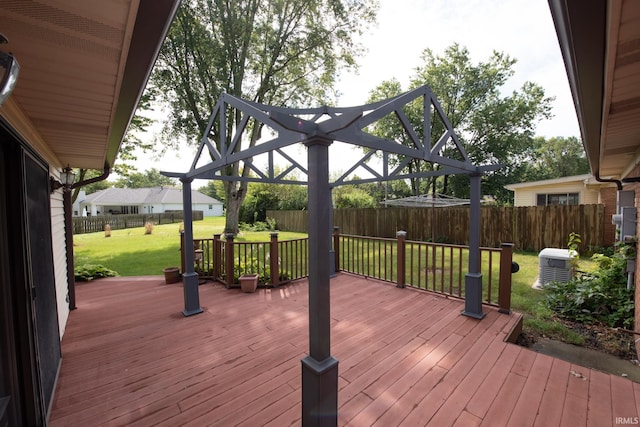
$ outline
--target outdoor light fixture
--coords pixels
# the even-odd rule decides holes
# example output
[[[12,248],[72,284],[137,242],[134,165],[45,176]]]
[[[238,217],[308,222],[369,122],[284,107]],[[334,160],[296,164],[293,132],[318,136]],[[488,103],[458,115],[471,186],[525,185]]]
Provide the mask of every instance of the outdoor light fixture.
[[[68,166],[60,172],[60,181],[57,180],[50,176],[50,192],[52,193],[56,190],[63,187],[67,188],[71,187],[75,180],[75,174],[71,168]]]
[[[20,68],[18,62],[11,53],[0,52],[0,67],[3,71],[3,75],[0,79],[0,107],[12,92],[16,84]],[[4,35],[0,33],[0,44],[5,44],[8,40]]]

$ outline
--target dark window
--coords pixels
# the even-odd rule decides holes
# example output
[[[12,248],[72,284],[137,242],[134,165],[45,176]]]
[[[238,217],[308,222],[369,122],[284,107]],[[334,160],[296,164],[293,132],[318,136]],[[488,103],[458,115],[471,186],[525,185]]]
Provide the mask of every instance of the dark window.
[[[137,214],[139,213],[138,206],[120,206],[119,209],[119,211],[112,213],[127,214]]]
[[[548,194],[537,194],[537,206],[556,205],[579,205],[579,193],[550,193]]]

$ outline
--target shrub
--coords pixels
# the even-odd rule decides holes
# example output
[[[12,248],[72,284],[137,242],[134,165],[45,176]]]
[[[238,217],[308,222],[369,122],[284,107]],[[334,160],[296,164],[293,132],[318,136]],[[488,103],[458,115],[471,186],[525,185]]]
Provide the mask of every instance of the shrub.
[[[271,271],[269,263],[269,257],[267,257],[265,264],[259,263],[258,259],[254,257],[250,257],[244,262],[234,265],[234,283],[239,283],[239,277],[245,274],[258,274],[259,278],[258,283],[270,283],[271,279]],[[288,271],[281,271],[279,274],[279,280],[284,281],[288,280],[292,277]]]
[[[634,321],[634,289],[627,289],[626,265],[630,254],[635,254],[634,250],[629,249],[627,245],[620,245],[613,256],[598,254],[593,255],[591,259],[597,263],[598,269],[593,273],[582,273],[567,283],[552,282],[544,286],[546,292],[545,299],[546,305],[557,314],[564,318],[584,323],[594,323],[599,322],[611,327],[617,327],[632,328]]]
[[[244,231],[253,232],[272,231],[276,231],[276,223],[275,219],[271,218],[266,218],[266,221],[257,221],[253,223],[243,223],[245,222],[239,224],[239,228]]]
[[[84,265],[80,266],[75,266],[74,271],[75,280],[80,282],[85,281],[90,281],[96,279],[107,277],[115,277],[119,275],[116,272],[105,267],[101,265]]]

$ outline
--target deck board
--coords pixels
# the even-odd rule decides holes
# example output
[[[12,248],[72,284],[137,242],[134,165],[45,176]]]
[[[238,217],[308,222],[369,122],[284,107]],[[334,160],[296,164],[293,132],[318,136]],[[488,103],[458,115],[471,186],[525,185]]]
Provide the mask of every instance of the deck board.
[[[186,318],[182,316],[183,296],[181,284],[166,285],[160,277],[112,278],[76,286],[78,309],[71,312],[62,343],[63,359],[49,422],[51,426],[189,426],[276,426],[301,425],[301,360],[308,352],[308,291],[306,281],[296,281],[276,289],[260,289],[252,295],[209,282],[198,287],[204,313]],[[487,315],[482,321],[462,316],[463,301],[342,273],[331,279],[332,354],[339,360],[338,424],[342,426],[383,426],[576,425],[614,424],[616,416],[632,419],[640,413],[640,387],[626,378],[615,377],[545,356],[503,341],[520,318],[519,314],[500,314],[494,307],[483,307]]]

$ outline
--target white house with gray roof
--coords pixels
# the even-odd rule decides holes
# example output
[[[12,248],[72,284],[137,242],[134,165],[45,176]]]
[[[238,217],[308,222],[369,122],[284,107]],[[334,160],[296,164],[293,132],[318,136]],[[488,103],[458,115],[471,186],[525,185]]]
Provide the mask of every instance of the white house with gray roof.
[[[160,213],[183,210],[182,200],[182,190],[178,188],[162,187],[129,189],[121,188],[109,188],[87,195],[85,199],[79,202],[80,215],[88,214],[92,216],[114,214],[137,214]],[[223,215],[223,203],[193,189],[192,194],[192,209],[202,211],[205,217]]]

